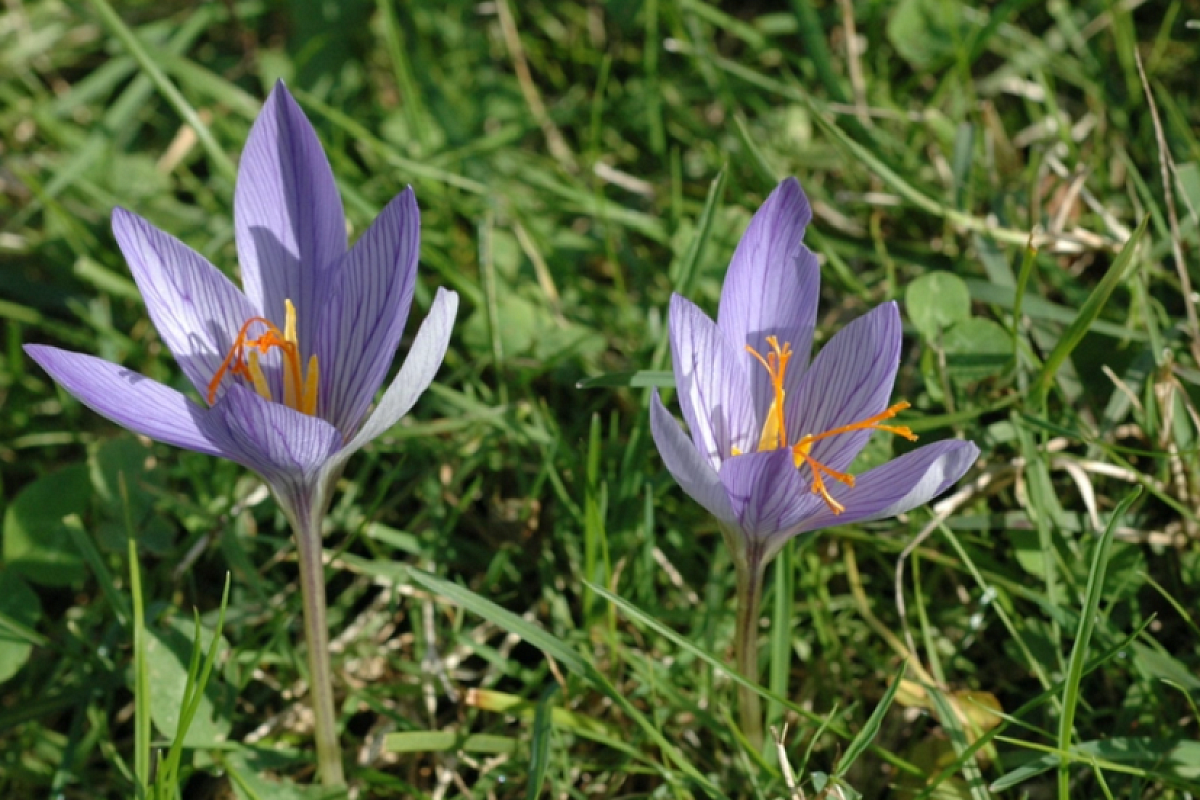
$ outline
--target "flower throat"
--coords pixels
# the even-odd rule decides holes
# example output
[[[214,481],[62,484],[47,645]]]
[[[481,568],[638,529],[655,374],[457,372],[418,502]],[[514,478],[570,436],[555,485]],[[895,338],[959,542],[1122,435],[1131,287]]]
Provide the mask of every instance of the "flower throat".
[[[318,360],[315,354],[310,357],[306,370],[302,367],[297,334],[297,314],[293,304],[289,298],[285,303],[285,328],[282,332],[269,320],[260,316],[251,317],[242,326],[232,346],[208,386],[207,401],[212,406],[223,377],[228,373],[242,378],[250,383],[258,394],[266,400],[274,402],[270,385],[260,365],[260,356],[274,349],[280,350],[282,357],[283,404],[304,414],[315,415],[319,380]],[[264,326],[266,330],[257,337],[249,337],[249,330],[256,324]]]
[[[851,487],[855,484],[854,475],[837,471],[821,463],[810,455],[813,444],[821,440],[860,430],[881,430],[914,441],[918,438],[908,427],[882,424],[910,406],[908,402],[902,401],[871,417],[823,432],[803,435],[794,443],[788,443],[784,412],[784,378],[788,364],[793,354],[790,343],[785,342],[781,345],[776,336],[767,336],[766,341],[771,350],[764,356],[748,345],[746,349],[767,371],[771,379],[774,397],[768,412],[757,447],[758,452],[787,448],[791,449],[795,468],[807,463],[812,473],[812,492],[821,496],[834,514],[841,514],[846,508],[830,495],[825,480],[825,476]],[[741,454],[735,449],[733,455]]]

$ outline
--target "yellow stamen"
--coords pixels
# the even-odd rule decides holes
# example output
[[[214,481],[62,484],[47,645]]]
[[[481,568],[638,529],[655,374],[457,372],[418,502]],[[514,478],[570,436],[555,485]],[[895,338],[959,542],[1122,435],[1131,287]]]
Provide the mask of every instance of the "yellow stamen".
[[[784,419],[784,405],[785,391],[783,387],[784,377],[788,363],[793,353],[789,343],[784,343],[781,347],[776,336],[769,336],[765,338],[771,351],[765,357],[747,345],[746,350],[766,368],[771,379],[774,392],[774,399],[768,411],[758,446],[759,451],[787,447]]]
[[[319,372],[317,356],[314,354],[310,356],[307,370],[301,412],[310,415],[316,415],[317,395],[319,380]]]
[[[294,305],[290,299],[285,299],[285,328],[284,337],[286,341],[294,344],[298,344],[298,339],[296,331],[296,319],[297,315]]]
[[[247,366],[249,375],[253,385],[258,394],[266,400],[271,401],[272,397],[269,384],[261,368],[258,350],[251,350],[249,354]]]
[[[250,382],[258,394],[269,401],[273,399],[269,383],[261,367],[260,356],[274,349],[280,350],[282,363],[283,403],[289,407],[310,415],[316,414],[319,371],[315,354],[310,357],[307,372],[302,368],[297,330],[297,314],[292,302],[285,299],[285,324],[283,333],[270,321],[263,317],[253,317],[244,323],[228,353],[208,386],[207,399],[210,405],[215,402],[217,391],[226,373],[238,376]],[[267,329],[257,337],[249,337],[250,327],[259,323]]]
[[[918,438],[909,427],[881,424],[911,406],[908,402],[902,401],[875,415],[856,422],[816,434],[805,434],[796,444],[788,445],[784,413],[784,377],[788,363],[793,353],[789,343],[780,344],[776,336],[767,336],[766,341],[770,349],[766,357],[747,345],[746,350],[768,371],[775,396],[766,416],[757,449],[761,452],[787,447],[791,448],[795,467],[808,466],[812,474],[812,492],[820,496],[834,514],[841,514],[846,508],[831,496],[825,481],[826,476],[851,488],[855,485],[854,475],[834,470],[812,457],[810,453],[815,442],[838,435],[860,430],[880,430],[914,441]],[[740,455],[741,451],[734,447],[732,456]]]

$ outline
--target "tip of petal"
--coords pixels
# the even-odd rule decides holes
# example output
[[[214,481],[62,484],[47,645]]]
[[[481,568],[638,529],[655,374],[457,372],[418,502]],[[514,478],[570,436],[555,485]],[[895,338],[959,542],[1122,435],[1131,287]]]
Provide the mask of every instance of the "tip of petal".
[[[805,229],[813,217],[810,203],[798,180],[794,177],[789,177],[781,181],[764,202],[759,213],[765,213],[774,216],[776,222],[796,225]]]
[[[264,108],[272,106],[276,102],[282,102],[290,101],[295,106],[295,101],[286,85],[285,81],[281,78],[277,78],[270,91],[266,102]]]
[[[118,231],[128,226],[137,216],[137,215],[121,206],[114,206],[111,213],[111,228],[114,234],[118,236]]]

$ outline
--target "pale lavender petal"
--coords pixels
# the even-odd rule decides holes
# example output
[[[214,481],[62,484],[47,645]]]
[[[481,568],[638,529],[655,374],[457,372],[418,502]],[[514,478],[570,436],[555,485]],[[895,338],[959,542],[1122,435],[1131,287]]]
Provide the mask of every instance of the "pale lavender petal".
[[[361,428],[326,469],[327,474],[340,468],[342,463],[352,454],[398,422],[412,407],[421,394],[427,389],[442,364],[449,341],[457,311],[459,297],[455,292],[439,288],[426,318],[419,329],[399,373],[385,392],[378,405],[364,423]]]
[[[323,301],[315,346],[321,371],[317,413],[347,435],[352,435],[369,407],[390,366],[407,319],[413,295],[419,248],[420,217],[413,191],[410,187],[389,203],[346,256],[342,266],[335,272]]]
[[[247,295],[267,318],[283,329],[285,299],[291,299],[297,310],[301,353],[313,353],[313,334],[330,272],[346,252],[345,216],[330,166],[312,126],[281,81],[275,85],[250,132],[240,163],[234,201],[235,232],[243,282]]]
[[[789,442],[797,442],[803,435],[817,434],[857,422],[879,413],[887,408],[899,362],[901,339],[901,323],[896,303],[888,302],[853,321],[836,334],[817,356],[804,376],[798,390],[786,400],[786,419],[789,430]],[[815,442],[810,454],[819,462],[837,471],[844,471],[866,444],[871,431],[855,431]]]
[[[121,208],[114,208],[112,216],[112,228],[159,334],[201,396],[206,396],[208,385],[233,343],[241,326],[258,313],[247,298],[230,280],[203,257],[174,237],[160,230],[141,217]]]
[[[738,520],[717,471],[706,458],[702,456],[679,424],[664,407],[658,392],[654,390],[651,401],[651,432],[663,462],[684,492],[722,522],[736,524]]]
[[[764,545],[770,545],[772,538],[789,535],[813,512],[815,502],[822,502],[813,496],[795,468],[789,450],[781,449],[750,454],[727,460],[720,468],[720,478],[725,487],[742,531],[749,537]]]
[[[677,294],[671,297],[669,312],[669,329],[677,391],[682,412],[698,450],[715,470],[736,448],[741,452],[750,452],[757,444],[757,430],[751,406],[743,356],[708,317],[690,301]]]
[[[844,524],[889,518],[928,502],[939,495],[960,479],[978,458],[979,450],[973,443],[960,440],[946,440],[933,443],[912,451],[858,476],[854,487],[830,484],[831,495],[847,509],[837,516],[825,505],[803,524],[802,530],[811,530]]]
[[[717,320],[727,339],[739,350],[748,346],[765,355],[767,351],[765,337],[773,335],[792,346],[793,354],[785,386],[789,391],[796,386],[808,363],[816,317],[820,283],[819,265],[815,256],[803,243],[804,233],[812,215],[809,204],[798,182],[789,177],[775,189],[755,214],[734,252],[723,286]],[[766,370],[755,362],[750,376],[756,419],[762,420],[773,399],[771,382]]]
[[[210,438],[219,443],[223,455],[255,471],[275,488],[314,486],[321,469],[341,448],[343,440],[336,428],[320,418],[304,414],[281,404],[265,400],[253,391],[239,384],[233,384],[207,415],[205,429]]]
[[[132,370],[96,357],[42,345],[27,345],[24,349],[56,382],[94,411],[119,425],[160,442],[211,455],[226,456],[222,448],[206,434],[203,423],[208,410],[177,391]]]

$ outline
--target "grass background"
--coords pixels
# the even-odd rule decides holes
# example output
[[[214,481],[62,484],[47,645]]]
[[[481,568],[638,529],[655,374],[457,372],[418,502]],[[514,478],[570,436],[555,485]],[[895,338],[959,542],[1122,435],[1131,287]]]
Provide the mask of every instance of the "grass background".
[[[0,604],[0,792],[6,797],[132,797],[158,751],[178,738],[195,609],[211,642],[227,573],[230,593],[215,664],[186,733],[177,787],[183,797],[314,797],[293,546],[283,520],[258,482],[236,465],[137,440],[78,405],[24,357],[20,344],[43,341],[98,354],[180,386],[108,229],[111,206],[131,207],[235,275],[231,213],[234,163],[267,89],[284,77],[325,142],[355,234],[407,183],[415,186],[423,215],[418,316],[439,284],[463,295],[458,326],[440,378],[408,418],[351,462],[329,518],[331,629],[344,748],[356,797],[450,797],[1190,797],[1200,790],[1197,499],[1197,328],[1190,284],[1200,200],[1195,2],[995,2],[978,9],[952,0],[709,4],[694,0],[575,2],[72,2],[33,0],[0,7],[0,477],[4,506]],[[824,260],[818,342],[879,301],[901,300],[907,331],[898,392],[923,440],[961,434],[984,452],[951,501],[891,522],[842,528],[793,544],[770,573],[761,642],[781,750],[751,753],[732,723],[732,568],[715,526],[674,486],[648,440],[646,387],[669,369],[664,309],[675,290],[713,311],[727,261],[753,210],[782,176],[798,175],[816,209],[807,240]],[[865,462],[885,459],[896,444],[876,436]],[[153,715],[152,732],[134,725],[139,704]]]

